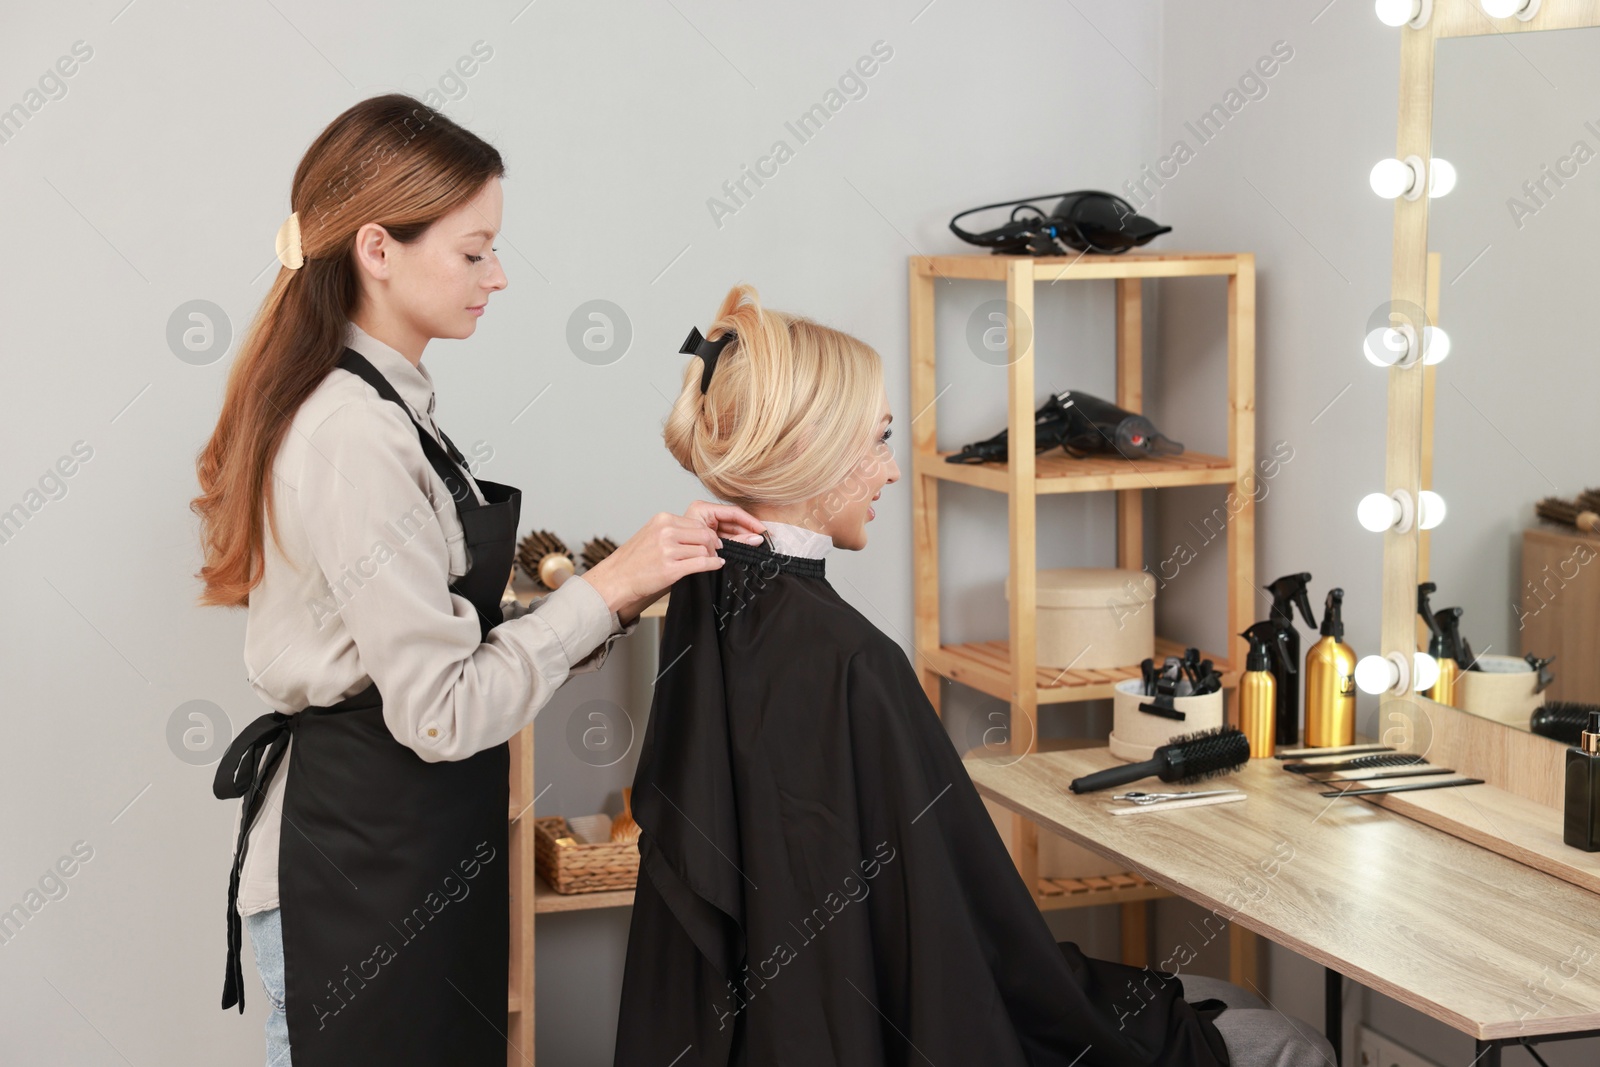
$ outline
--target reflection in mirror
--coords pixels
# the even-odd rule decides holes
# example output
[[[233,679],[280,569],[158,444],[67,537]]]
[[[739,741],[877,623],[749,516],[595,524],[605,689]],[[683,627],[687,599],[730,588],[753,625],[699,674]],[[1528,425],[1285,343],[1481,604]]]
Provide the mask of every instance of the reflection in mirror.
[[[1429,204],[1429,248],[1441,256],[1439,324],[1450,338],[1450,356],[1436,366],[1433,487],[1448,505],[1448,519],[1431,533],[1428,576],[1437,588],[1427,598],[1435,621],[1434,650],[1472,667],[1454,675],[1446,661],[1435,699],[1512,725],[1543,733],[1582,719],[1564,713],[1566,705],[1600,703],[1600,538],[1587,515],[1600,507],[1600,134],[1600,28],[1440,40],[1436,45],[1433,154],[1454,164],[1459,179],[1452,193]],[[1546,686],[1524,655],[1547,659]]]

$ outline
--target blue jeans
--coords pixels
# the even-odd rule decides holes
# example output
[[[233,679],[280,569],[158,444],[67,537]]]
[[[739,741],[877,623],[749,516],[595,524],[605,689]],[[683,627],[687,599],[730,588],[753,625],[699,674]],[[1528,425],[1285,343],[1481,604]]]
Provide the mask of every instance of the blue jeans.
[[[269,1011],[266,1023],[267,1067],[290,1067],[290,1050],[285,1009],[284,962],[280,908],[272,909],[242,918],[249,936],[262,984],[269,1000]]]

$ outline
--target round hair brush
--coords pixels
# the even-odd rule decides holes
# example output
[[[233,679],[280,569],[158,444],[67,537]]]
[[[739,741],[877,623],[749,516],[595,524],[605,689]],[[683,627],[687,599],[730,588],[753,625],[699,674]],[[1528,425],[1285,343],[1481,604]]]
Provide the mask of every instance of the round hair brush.
[[[1237,726],[1224,726],[1176,737],[1158,748],[1150,760],[1104,770],[1073,780],[1069,787],[1073,793],[1084,793],[1127,784],[1154,776],[1167,783],[1191,783],[1233,771],[1247,762],[1250,756],[1248,739]]]
[[[575,573],[575,567],[570,552],[560,538],[548,530],[531,531],[518,545],[517,560],[526,574],[543,588],[552,591]]]
[[[584,569],[593,568],[601,560],[616,551],[616,542],[611,541],[610,537],[595,537],[594,541],[587,542],[584,546]]]
[[[1589,712],[1600,709],[1600,705],[1566,701],[1551,701],[1537,708],[1530,717],[1530,732],[1570,745],[1578,745],[1589,720]]]
[[[1540,499],[1536,505],[1536,515],[1546,521],[1570,526],[1587,533],[1594,533],[1600,524],[1600,515],[1582,498],[1576,502],[1554,497]]]

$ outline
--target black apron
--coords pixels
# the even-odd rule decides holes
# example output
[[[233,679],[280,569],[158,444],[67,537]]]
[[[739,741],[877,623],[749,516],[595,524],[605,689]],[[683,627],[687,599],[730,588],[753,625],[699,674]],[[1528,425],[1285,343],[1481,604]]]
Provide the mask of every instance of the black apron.
[[[277,763],[294,736],[285,785],[278,875],[284,952],[287,1020],[293,1067],[329,1067],[360,1063],[502,1067],[506,1059],[509,957],[509,747],[505,742],[458,761],[427,762],[390,734],[375,683],[332,706],[259,716],[232,742],[214,779],[215,796],[245,799],[229,888],[227,967],[221,1007],[244,1006],[238,890],[249,831]],[[476,482],[488,503],[480,505],[464,476],[465,458],[445,435],[448,452],[418,423],[423,451],[454,497],[469,554],[469,570],[449,588],[474,603],[484,638],[503,619],[500,602],[512,569],[521,490],[486,480]],[[347,348],[338,365],[358,375],[412,416],[393,387],[361,354]]]

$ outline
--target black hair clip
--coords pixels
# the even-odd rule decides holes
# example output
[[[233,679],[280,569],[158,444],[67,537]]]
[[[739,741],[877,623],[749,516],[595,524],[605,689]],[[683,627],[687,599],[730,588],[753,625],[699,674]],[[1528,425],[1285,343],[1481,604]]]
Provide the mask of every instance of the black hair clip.
[[[700,332],[697,327],[693,327],[684,343],[679,349],[680,354],[700,355],[704,363],[701,380],[701,394],[706,392],[718,359],[723,349],[736,338],[736,333],[730,329],[715,341],[707,341]]]

